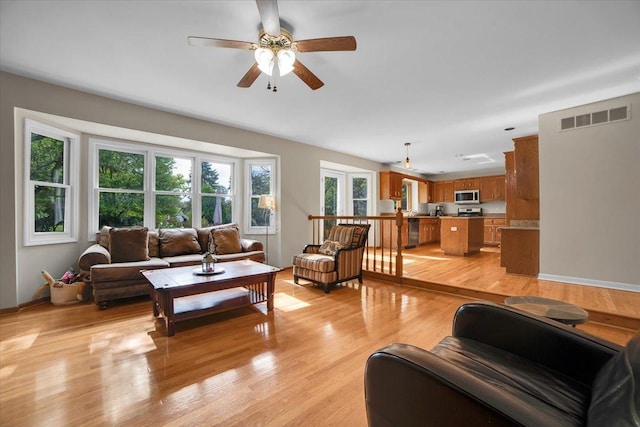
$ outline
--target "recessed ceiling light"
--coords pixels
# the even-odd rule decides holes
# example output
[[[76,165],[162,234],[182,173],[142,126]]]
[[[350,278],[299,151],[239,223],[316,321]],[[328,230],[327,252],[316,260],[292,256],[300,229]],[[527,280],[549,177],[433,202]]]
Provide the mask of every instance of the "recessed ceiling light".
[[[511,131],[515,130],[515,127],[508,127],[503,130],[505,131]]]

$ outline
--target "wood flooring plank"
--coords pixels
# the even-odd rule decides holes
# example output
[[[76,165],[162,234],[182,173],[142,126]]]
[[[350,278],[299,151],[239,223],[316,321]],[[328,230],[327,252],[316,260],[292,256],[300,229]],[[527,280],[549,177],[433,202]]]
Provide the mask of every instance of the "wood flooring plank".
[[[456,308],[471,299],[368,278],[361,284],[352,281],[325,294],[320,287],[293,284],[290,269],[277,276],[274,312],[268,312],[262,305],[221,313],[179,324],[175,337],[165,337],[162,323],[153,318],[150,300],[142,298],[130,299],[101,312],[91,302],[63,307],[42,304],[0,317],[0,426],[138,425],[305,426],[335,425],[366,426],[363,383],[364,367],[368,355],[392,342],[403,342],[429,349],[449,333]],[[474,285],[478,292],[487,290],[482,287],[528,293],[544,292],[589,304],[601,294],[587,288],[572,292],[552,284],[524,278],[502,278],[491,268],[492,257],[481,257],[466,266],[440,260],[433,273],[445,278],[460,273],[459,282],[484,282]],[[578,327],[624,345],[634,331],[589,322]],[[599,304],[604,308],[631,307],[629,296],[613,292]]]

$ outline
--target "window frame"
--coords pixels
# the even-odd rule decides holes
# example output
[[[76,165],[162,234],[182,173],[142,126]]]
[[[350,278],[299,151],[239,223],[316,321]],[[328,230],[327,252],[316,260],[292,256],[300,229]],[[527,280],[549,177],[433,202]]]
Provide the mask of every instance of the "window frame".
[[[371,216],[373,212],[372,187],[372,174],[367,172],[361,173],[347,173],[347,194],[348,215],[354,216],[353,202],[356,200],[366,200],[367,204],[367,211],[366,216]],[[366,199],[353,199],[353,182],[354,178],[365,179],[367,183],[367,195]]]
[[[269,234],[276,234],[276,226],[277,222],[276,217],[279,205],[279,199],[277,189],[277,176],[276,172],[277,162],[277,158],[253,158],[245,160],[244,174],[245,180],[245,191],[244,200],[245,206],[244,213],[245,229],[247,234],[265,234],[265,230]],[[268,227],[262,226],[253,226],[251,222],[252,214],[252,198],[260,196],[252,194],[251,166],[258,165],[262,166],[266,165],[270,166],[270,172],[269,176],[270,182],[270,194],[276,198],[276,210],[269,217],[269,223]]]
[[[78,242],[79,218],[79,155],[80,135],[69,131],[34,120],[26,118],[24,122],[24,203],[23,246],[31,246]],[[35,133],[63,141],[65,146],[63,151],[64,175],[64,182],[60,184],[36,181],[31,180],[31,133]],[[36,185],[40,185],[65,189],[65,201],[64,232],[36,232],[35,227],[35,200],[34,193]]]
[[[98,174],[99,150],[104,149],[144,155],[144,173],[143,186],[144,202],[143,225],[151,229],[157,229],[155,216],[156,202],[156,195],[175,194],[187,194],[182,192],[157,191],[155,187],[156,169],[156,157],[166,157],[190,160],[192,165],[191,190],[190,188],[192,221],[191,228],[202,226],[202,213],[201,198],[203,194],[201,190],[201,163],[206,162],[230,165],[230,177],[231,181],[230,194],[226,194],[224,197],[231,199],[232,222],[238,222],[237,175],[238,159],[230,158],[217,155],[185,150],[173,150],[166,147],[158,147],[141,143],[112,140],[99,137],[89,137],[89,165],[88,170],[89,176],[88,231],[89,241],[95,241],[95,234],[99,229],[99,195],[100,191]],[[139,190],[125,190],[129,192],[142,192]]]

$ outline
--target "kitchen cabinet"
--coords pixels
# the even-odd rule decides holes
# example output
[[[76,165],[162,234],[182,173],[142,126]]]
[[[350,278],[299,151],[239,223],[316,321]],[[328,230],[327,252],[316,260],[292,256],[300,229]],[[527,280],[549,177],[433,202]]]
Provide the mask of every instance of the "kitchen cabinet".
[[[454,191],[465,190],[478,190],[480,187],[480,178],[468,178],[466,179],[460,179],[454,181]]]
[[[484,218],[484,245],[499,245],[501,241],[501,230],[505,225],[506,221],[502,218]]]
[[[438,218],[420,218],[419,239],[419,244],[428,244],[426,243],[436,242],[440,240],[440,227]]]
[[[481,202],[496,201],[500,201],[505,200],[505,175],[501,175],[497,176],[493,176],[483,177],[479,178],[480,200]]]
[[[431,181],[418,181],[418,199],[419,203],[434,203],[434,183]]]
[[[443,184],[443,199],[442,201],[446,203],[453,203],[454,201],[454,182],[452,181],[444,181]]]
[[[539,195],[537,145],[537,136],[517,138],[514,139],[515,151],[505,152],[505,168],[506,172],[505,185],[506,215],[507,224],[511,224],[511,220],[539,220]],[[525,165],[518,165],[518,157],[523,164],[523,159],[529,159],[529,164]],[[527,151],[527,154],[517,154],[520,149]],[[533,188],[522,188],[520,187],[535,187]]]
[[[402,199],[402,185],[403,175],[395,172],[389,171],[382,171],[379,173],[380,189],[380,200],[390,200],[388,199],[398,200]]]
[[[454,181],[438,181],[434,183],[434,203],[454,203]]]
[[[506,268],[506,273],[532,276],[536,277],[539,272],[539,229],[535,228],[528,228],[506,227],[502,231],[501,256],[501,266]]]
[[[514,138],[514,156],[515,168],[517,175],[517,182],[516,193],[518,197],[527,200],[535,200],[539,199],[539,168],[538,135],[528,137]]]
[[[475,254],[479,252],[483,245],[483,218],[479,217],[440,217],[441,227],[441,248],[446,255],[463,256],[467,256]]]

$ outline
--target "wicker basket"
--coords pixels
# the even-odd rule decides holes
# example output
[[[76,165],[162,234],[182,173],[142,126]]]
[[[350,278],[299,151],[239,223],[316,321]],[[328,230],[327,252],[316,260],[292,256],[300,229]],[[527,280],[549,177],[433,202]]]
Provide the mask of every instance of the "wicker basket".
[[[60,281],[56,281],[54,286],[50,286],[51,303],[54,305],[67,305],[77,303],[81,301],[78,298],[78,284],[84,282],[78,282],[70,284],[66,284]]]

